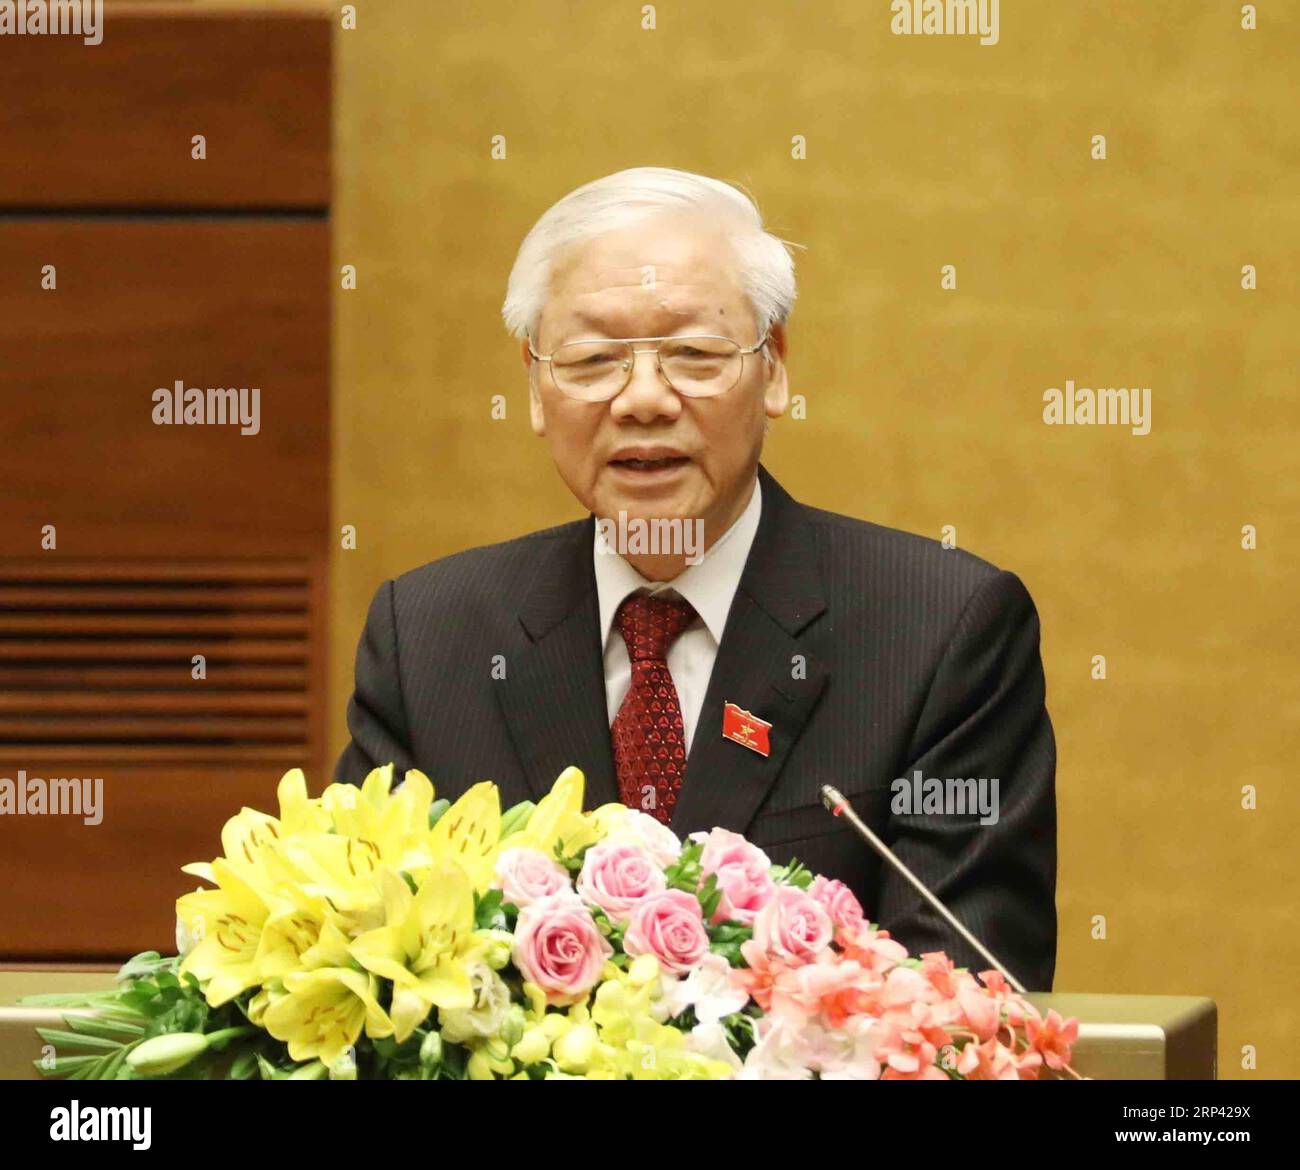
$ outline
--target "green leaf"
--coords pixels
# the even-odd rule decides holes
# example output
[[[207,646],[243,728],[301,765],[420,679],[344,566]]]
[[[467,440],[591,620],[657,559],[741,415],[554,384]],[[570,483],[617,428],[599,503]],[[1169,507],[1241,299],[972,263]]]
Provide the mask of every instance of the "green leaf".
[[[228,1073],[228,1079],[236,1080],[255,1079],[258,1075],[259,1070],[258,1065],[259,1055],[255,1049],[248,1048],[238,1054],[231,1063]]]
[[[156,1014],[157,1006],[156,1002],[158,994],[156,989],[151,988],[146,985],[137,985],[130,990],[120,994],[120,1002],[127,1008],[145,1016],[152,1016]]]
[[[535,803],[529,799],[511,807],[502,814],[499,840],[504,840],[508,837],[526,828],[536,807]]]
[[[428,827],[432,829],[451,806],[451,802],[445,798],[439,798],[431,803],[428,815]]]
[[[705,923],[710,921],[717,910],[721,897],[721,891],[718,887],[716,875],[711,873],[705,879],[697,892],[697,898],[700,902]]]
[[[46,1077],[56,1077],[65,1076],[85,1065],[97,1062],[101,1058],[91,1055],[79,1055],[75,1056],[57,1056],[52,1063],[47,1064],[44,1058],[32,1061],[33,1066]]]
[[[124,1037],[143,1036],[144,1026],[125,1019],[99,1015],[92,1017],[69,1014],[64,1017],[64,1022],[74,1031],[83,1035],[95,1036],[118,1041]]]
[[[19,999],[18,1004],[26,1006],[83,1007],[97,1007],[101,1005],[116,1005],[119,1001],[120,992],[114,989],[104,991],[85,993],[46,993],[24,996]]]
[[[71,1031],[47,1028],[36,1028],[37,1034],[48,1043],[57,1047],[61,1046],[106,1051],[111,1051],[120,1047],[120,1042],[90,1035],[86,1035]]]
[[[507,929],[507,920],[502,908],[504,896],[500,889],[492,889],[481,895],[474,893],[475,911],[475,929]]]
[[[130,1046],[124,1045],[116,1052],[107,1057],[102,1068],[98,1072],[97,1079],[108,1080],[116,1079],[119,1069],[124,1065]]]
[[[165,960],[157,951],[146,951],[135,955],[124,963],[119,970],[116,977],[120,981],[130,980],[148,976],[155,970],[173,961],[172,957]]]
[[[270,1080],[289,1079],[289,1071],[278,1068],[260,1054],[257,1054],[257,1063],[263,1080]]]

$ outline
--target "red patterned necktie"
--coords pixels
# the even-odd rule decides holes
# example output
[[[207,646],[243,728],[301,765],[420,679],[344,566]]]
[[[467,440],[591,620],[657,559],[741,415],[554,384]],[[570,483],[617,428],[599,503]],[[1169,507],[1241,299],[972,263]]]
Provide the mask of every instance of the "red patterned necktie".
[[[671,819],[686,768],[684,724],[677,691],[665,660],[668,649],[695,617],[695,609],[684,600],[633,594],[622,602],[615,620],[627,646],[631,667],[631,683],[611,727],[614,757],[622,803],[649,813],[666,825]]]

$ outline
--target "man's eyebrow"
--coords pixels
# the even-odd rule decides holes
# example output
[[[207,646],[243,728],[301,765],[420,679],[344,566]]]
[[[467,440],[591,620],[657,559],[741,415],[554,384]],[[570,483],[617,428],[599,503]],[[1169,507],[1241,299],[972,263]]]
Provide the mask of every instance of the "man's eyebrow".
[[[573,310],[571,321],[579,325],[597,330],[607,336],[624,336],[610,329],[607,321],[598,315],[588,313],[580,309]],[[683,322],[690,321],[702,326],[706,322],[708,315],[707,310],[698,309],[689,313],[672,313],[678,321],[674,328],[681,328]]]

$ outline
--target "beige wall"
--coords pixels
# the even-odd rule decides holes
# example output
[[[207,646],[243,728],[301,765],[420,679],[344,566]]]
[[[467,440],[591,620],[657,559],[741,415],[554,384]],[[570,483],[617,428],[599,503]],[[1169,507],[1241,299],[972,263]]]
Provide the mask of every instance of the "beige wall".
[[[765,461],[798,499],[932,536],[955,524],[960,545],[1022,575],[1041,610],[1050,706],[1059,737],[1060,989],[1209,994],[1219,1001],[1222,1076],[1297,1076],[1295,820],[1298,738],[1296,559],[1297,163],[1295,64],[1300,8],[1265,4],[1258,32],[1240,31],[1235,1],[1003,2],[1000,44],[892,36],[885,2],[659,4],[657,31],[641,31],[639,4],[390,0],[362,8],[360,28],[339,33],[336,263],[358,265],[359,289],[337,294],[334,523],[357,525],[359,548],[334,556],[334,746],[343,746],[352,654],[368,601],[381,579],[469,545],[491,542],[580,515],[528,427],[522,367],[498,317],[507,274],[521,236],[550,203],[577,184],[630,165],[673,165],[748,184],[778,233],[808,246],[797,257],[801,296],[791,324],[791,389],[806,396],[808,418],[775,425]],[[1150,386],[1153,430],[1044,426],[1041,393],[1070,379],[1087,386]],[[1089,159],[1092,134],[1108,135],[1108,161]],[[1240,266],[1258,265],[1259,290],[1240,289]],[[957,265],[958,291],[941,291],[939,268]],[[1257,1046],[1258,1074],[1240,1069],[1242,1045]],[[1258,810],[1241,809],[1241,785],[1257,786]],[[1258,550],[1240,548],[1245,523],[1258,525]],[[492,421],[491,397],[507,395],[508,419]],[[791,159],[791,136],[807,136],[807,160]],[[1107,656],[1108,679],[1089,677],[1094,654]],[[508,159],[490,158],[492,136],[505,135]],[[1106,939],[1093,938],[1093,916],[1105,916]]]

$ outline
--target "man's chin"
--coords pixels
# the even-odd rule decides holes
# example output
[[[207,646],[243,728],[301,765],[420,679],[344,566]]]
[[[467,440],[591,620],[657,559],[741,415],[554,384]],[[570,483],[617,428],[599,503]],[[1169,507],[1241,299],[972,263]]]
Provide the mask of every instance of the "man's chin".
[[[592,509],[596,516],[617,519],[621,511],[628,519],[653,520],[693,519],[703,514],[703,505],[689,480],[689,472],[666,477],[655,472],[643,478],[622,476],[615,473],[606,477],[605,490],[598,494],[596,507]]]
[[[677,520],[684,521],[697,519],[700,510],[677,498],[665,497],[661,500],[649,499],[642,497],[629,498],[611,497],[602,506],[592,509],[597,519],[608,519],[616,522],[625,521],[629,523],[635,521],[644,523]]]

